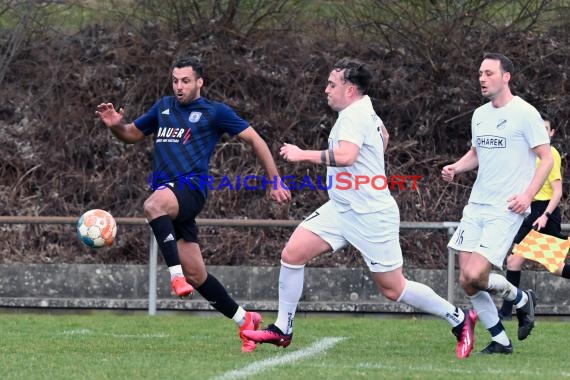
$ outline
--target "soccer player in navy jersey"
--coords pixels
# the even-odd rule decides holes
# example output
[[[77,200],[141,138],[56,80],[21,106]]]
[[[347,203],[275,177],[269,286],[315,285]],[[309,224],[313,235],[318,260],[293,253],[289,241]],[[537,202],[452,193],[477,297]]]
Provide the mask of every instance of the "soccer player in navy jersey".
[[[149,135],[154,134],[153,173],[149,180],[153,192],[144,203],[144,212],[170,271],[173,291],[179,296],[187,296],[196,289],[216,309],[239,325],[243,352],[250,352],[256,349],[256,344],[241,334],[244,330],[258,329],[262,317],[258,313],[246,311],[233,300],[219,281],[207,272],[198,241],[198,232],[195,219],[203,207],[207,196],[207,188],[199,181],[209,174],[209,161],[217,143],[224,134],[235,135],[251,146],[264,167],[267,177],[276,180],[270,191],[271,198],[278,202],[290,202],[291,192],[281,186],[281,180],[274,161],[266,143],[248,123],[240,117],[228,105],[201,97],[201,89],[204,83],[202,66],[198,58],[184,55],[174,63],[171,74],[174,96],[166,96],[157,101],[150,110],[130,123],[123,122],[124,109],[117,111],[111,102],[98,104],[96,113],[117,139],[129,144],[137,143]]]

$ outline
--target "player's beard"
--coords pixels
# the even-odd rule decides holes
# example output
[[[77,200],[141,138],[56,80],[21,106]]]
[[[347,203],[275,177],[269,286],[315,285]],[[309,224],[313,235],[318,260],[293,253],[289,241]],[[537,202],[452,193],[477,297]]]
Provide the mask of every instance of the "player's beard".
[[[186,95],[181,97],[177,97],[177,98],[181,104],[188,104],[195,100],[199,98],[199,88],[193,88],[193,89],[189,91]]]

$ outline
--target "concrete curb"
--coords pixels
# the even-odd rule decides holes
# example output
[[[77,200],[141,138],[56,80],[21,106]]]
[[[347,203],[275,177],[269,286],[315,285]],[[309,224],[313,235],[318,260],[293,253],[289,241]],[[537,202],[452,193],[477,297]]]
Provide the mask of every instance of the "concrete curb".
[[[142,310],[148,309],[148,267],[144,265],[42,264],[2,264],[0,268],[0,308],[109,309]],[[305,268],[305,284],[303,296],[298,308],[299,312],[383,313],[419,313],[407,305],[390,301],[379,294],[366,268],[311,268]],[[223,283],[237,302],[252,310],[277,311],[277,305],[279,267],[249,267],[211,266],[208,270]],[[534,289],[538,296],[537,315],[570,315],[570,304],[569,299],[570,281],[539,271],[528,271],[523,273],[523,288]],[[159,268],[157,310],[175,310],[210,311],[214,310],[202,297],[197,294],[188,299],[180,300],[170,293],[169,277],[166,268]],[[427,284],[443,297],[447,295],[447,272],[443,270],[410,269],[405,272],[406,278]],[[470,304],[457,284],[454,295],[455,303],[461,306]]]

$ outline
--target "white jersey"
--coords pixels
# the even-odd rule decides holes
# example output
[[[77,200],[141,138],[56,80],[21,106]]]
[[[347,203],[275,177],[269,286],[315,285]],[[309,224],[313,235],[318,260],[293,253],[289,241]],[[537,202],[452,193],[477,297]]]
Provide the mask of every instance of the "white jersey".
[[[338,211],[342,212],[352,210],[358,213],[369,213],[379,211],[391,206],[395,203],[389,191],[389,179],[386,180],[382,128],[383,122],[374,110],[369,96],[364,97],[339,112],[338,118],[329,135],[329,149],[335,149],[341,140],[350,142],[360,147],[360,151],[356,160],[351,166],[343,167],[327,167],[327,178],[333,181],[328,192]],[[375,181],[377,189],[373,187],[370,183],[361,185],[356,189],[355,176],[363,176],[371,181],[375,177],[379,180]],[[387,185],[383,189],[379,189],[386,181]],[[348,181],[352,183],[348,189]],[[342,183],[338,181],[342,177]]]
[[[496,108],[489,102],[476,109],[472,118],[472,146],[476,148],[478,163],[478,173],[468,202],[491,205],[501,208],[506,208],[509,196],[522,193],[526,190],[534,175],[536,164],[536,156],[532,148],[540,145],[549,143],[549,137],[544,127],[544,123],[538,111],[531,105],[516,95],[508,104],[500,108]]]

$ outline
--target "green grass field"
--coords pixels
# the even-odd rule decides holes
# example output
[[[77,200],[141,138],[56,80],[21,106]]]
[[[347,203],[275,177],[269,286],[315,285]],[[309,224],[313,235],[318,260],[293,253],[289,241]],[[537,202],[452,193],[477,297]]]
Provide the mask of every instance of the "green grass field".
[[[217,314],[165,313],[153,317],[140,313],[94,312],[79,314],[0,313],[0,379],[181,379],[370,379],[455,379],[459,378],[552,379],[570,378],[567,345],[570,331],[568,322],[538,319],[532,335],[524,342],[516,341],[516,325],[514,321],[505,324],[514,344],[515,354],[487,356],[474,353],[467,360],[458,360],[455,355],[455,341],[446,322],[429,317],[384,318],[376,316],[347,316],[315,314],[296,318],[294,343],[286,349],[279,349],[271,345],[260,345],[253,354],[240,353],[240,343],[234,323]],[[482,349],[489,340],[488,332],[478,325],[476,331],[476,351]],[[274,322],[274,314],[265,314],[265,323]]]

